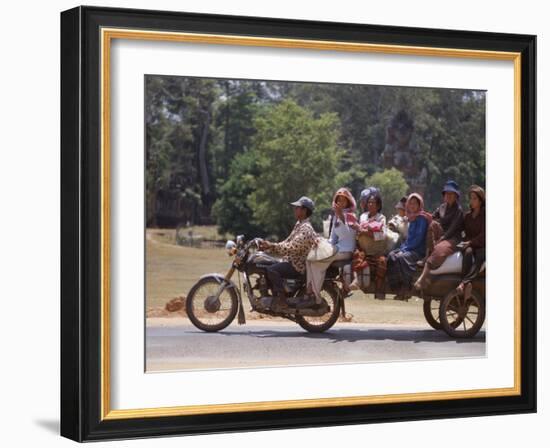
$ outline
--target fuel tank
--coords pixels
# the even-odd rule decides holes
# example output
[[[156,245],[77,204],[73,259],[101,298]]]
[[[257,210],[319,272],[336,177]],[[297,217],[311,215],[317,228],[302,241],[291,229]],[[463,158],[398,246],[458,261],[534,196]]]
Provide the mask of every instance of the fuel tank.
[[[260,251],[250,255],[247,261],[250,264],[254,264],[260,267],[266,267],[273,264],[277,263],[281,261],[280,259],[272,256],[264,252]]]

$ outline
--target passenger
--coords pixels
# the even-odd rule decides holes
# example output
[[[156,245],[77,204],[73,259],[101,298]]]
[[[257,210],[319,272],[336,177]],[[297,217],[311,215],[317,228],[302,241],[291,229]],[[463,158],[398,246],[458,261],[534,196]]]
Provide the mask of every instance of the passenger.
[[[396,244],[399,245],[407,238],[408,224],[408,219],[407,221],[405,206],[407,198],[408,197],[404,196],[397,203],[395,207],[397,214],[392,217],[388,223],[388,229],[392,231],[397,233],[399,236]]]
[[[378,191],[370,194],[366,198],[362,196],[360,202],[363,213],[361,214],[359,223],[356,227],[358,234],[358,243],[360,247],[354,254],[354,261],[352,268],[355,274],[354,280],[350,286],[350,289],[359,289],[361,283],[358,279],[361,275],[362,270],[368,266],[370,270],[370,275],[375,277],[375,298],[381,300],[385,300],[384,287],[386,268],[386,241],[385,237],[386,229],[386,217],[381,213],[382,205],[382,200]]]
[[[356,233],[355,226],[357,223],[357,219],[354,213],[356,208],[355,200],[350,191],[346,188],[340,188],[335,194],[333,200],[332,207],[334,214],[333,224],[331,228],[329,240],[331,244],[335,245],[338,249],[337,253],[330,257],[319,261],[306,260],[307,286],[307,292],[302,304],[304,306],[316,304],[319,305],[323,304],[321,292],[325,277],[326,271],[333,261],[351,259],[356,245]]]
[[[463,210],[458,202],[460,195],[457,183],[449,179],[445,184],[442,191],[444,201],[436,210],[433,215],[434,222],[432,226],[433,231],[434,245],[433,250],[426,260],[422,273],[414,285],[415,289],[420,290],[424,289],[432,282],[428,271],[437,269],[442,265],[446,258],[457,250],[457,245],[461,240],[461,233],[463,229]]]
[[[463,256],[462,275],[462,281],[457,288],[457,292],[464,295],[466,300],[471,297],[472,289],[472,282],[478,275],[482,266],[485,261],[485,192],[480,186],[472,185],[469,189],[469,200],[470,210],[464,215],[464,223],[465,241],[462,245]]]
[[[366,188],[361,191],[359,201],[360,208],[363,215],[367,209],[367,202],[369,197],[373,194],[380,194],[380,190],[376,187],[372,186]],[[356,249],[353,255],[354,260],[353,264],[357,269],[360,263],[362,267],[360,269],[367,266],[367,263],[365,257],[365,253],[360,248],[356,248]],[[354,281],[352,282],[353,288],[351,289],[359,289],[358,281],[357,283],[356,278],[357,278],[354,274]],[[360,230],[358,224],[354,226],[356,231]]]
[[[424,204],[422,196],[417,193],[412,193],[408,198],[406,202],[406,213],[409,224],[407,238],[398,249],[391,251],[388,255],[387,265],[388,270],[387,275],[389,284],[392,289],[397,292],[395,299],[400,300],[407,300],[410,296],[408,293],[411,287],[412,279],[417,267],[416,262],[424,256],[426,249],[426,235],[428,227],[432,220],[432,216],[423,210]]]

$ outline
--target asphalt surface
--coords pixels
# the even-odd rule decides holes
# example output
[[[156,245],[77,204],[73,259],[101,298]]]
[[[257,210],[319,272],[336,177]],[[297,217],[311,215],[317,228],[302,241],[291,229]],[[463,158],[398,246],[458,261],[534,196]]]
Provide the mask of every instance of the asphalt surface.
[[[310,334],[292,322],[249,321],[241,326],[234,322],[223,331],[216,333],[205,333],[197,329],[185,319],[148,319],[146,331],[146,372],[173,370],[303,365],[332,364],[367,362],[481,357],[486,355],[485,331],[481,330],[474,338],[462,340],[451,339],[443,331],[436,331],[427,326],[408,326],[383,324],[371,325],[338,322],[333,328],[323,334]]]

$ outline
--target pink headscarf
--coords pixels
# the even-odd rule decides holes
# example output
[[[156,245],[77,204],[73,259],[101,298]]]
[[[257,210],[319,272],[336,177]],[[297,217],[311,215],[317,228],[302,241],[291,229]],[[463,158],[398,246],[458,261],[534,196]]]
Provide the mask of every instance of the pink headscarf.
[[[432,215],[424,211],[424,203],[423,199],[421,195],[417,193],[411,193],[408,197],[405,204],[405,208],[407,217],[409,222],[414,221],[417,217],[421,215],[425,217],[430,224],[432,220]],[[410,208],[410,202],[412,198],[416,198],[419,202],[420,206],[418,211],[413,213]]]
[[[354,213],[356,209],[356,202],[351,192],[346,188],[342,187],[334,194],[333,198],[332,207],[335,208],[336,206],[336,200],[338,196],[344,196],[348,201],[349,206],[345,209],[344,213],[346,224],[352,224],[357,222],[357,218]]]
[[[336,206],[336,200],[338,196],[343,196],[347,199],[350,206],[345,209],[353,213],[356,209],[356,202],[352,194],[347,188],[343,187],[339,189],[336,192],[333,197],[332,207],[335,208]]]

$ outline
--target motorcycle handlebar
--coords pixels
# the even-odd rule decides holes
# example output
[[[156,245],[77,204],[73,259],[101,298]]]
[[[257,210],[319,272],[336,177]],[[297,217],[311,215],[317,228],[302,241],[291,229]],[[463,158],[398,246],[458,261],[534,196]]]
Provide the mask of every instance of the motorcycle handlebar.
[[[247,250],[253,245],[255,245],[257,249],[258,247],[259,249],[259,242],[260,238],[254,238],[248,242],[245,247],[246,251]]]

